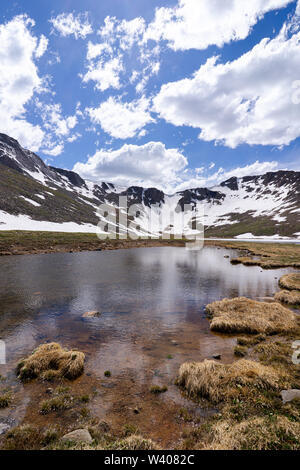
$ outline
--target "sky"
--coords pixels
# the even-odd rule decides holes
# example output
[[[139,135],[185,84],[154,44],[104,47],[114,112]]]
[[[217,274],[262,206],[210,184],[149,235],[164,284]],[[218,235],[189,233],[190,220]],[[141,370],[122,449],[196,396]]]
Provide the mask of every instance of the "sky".
[[[170,194],[183,189],[215,185],[233,176],[240,177],[284,169],[300,170],[300,1],[292,0],[144,0],[0,0],[0,131],[17,139],[21,145],[37,153],[47,164],[76,171],[84,178],[96,182],[107,181],[122,186],[156,187]]]

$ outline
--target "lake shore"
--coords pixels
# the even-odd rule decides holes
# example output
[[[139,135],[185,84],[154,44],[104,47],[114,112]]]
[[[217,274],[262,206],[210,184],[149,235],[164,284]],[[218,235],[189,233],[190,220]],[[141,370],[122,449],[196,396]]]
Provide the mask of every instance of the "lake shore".
[[[81,233],[46,232],[24,231],[0,231],[0,256],[56,253],[111,250],[152,247],[169,246],[185,246],[186,241],[177,239],[163,240],[99,240],[95,234]],[[224,248],[241,250],[244,254],[243,256],[233,259],[233,263],[240,264],[239,263],[250,266],[255,264],[265,269],[269,269],[285,267],[291,267],[300,268],[300,245],[296,244],[280,242],[247,241],[212,240],[206,239],[205,246],[215,246]]]

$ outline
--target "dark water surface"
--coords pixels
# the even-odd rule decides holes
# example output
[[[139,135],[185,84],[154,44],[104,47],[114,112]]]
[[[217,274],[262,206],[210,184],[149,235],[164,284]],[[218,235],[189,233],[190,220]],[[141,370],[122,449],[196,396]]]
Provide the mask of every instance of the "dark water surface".
[[[206,304],[226,297],[246,296],[255,299],[273,296],[278,289],[278,279],[291,269],[263,270],[259,267],[232,266],[228,257],[236,256],[237,251],[208,246],[198,252],[189,252],[183,248],[163,247],[110,251],[0,257],[0,338],[6,342],[8,366],[0,366],[9,379],[13,380],[16,361],[44,342],[55,341],[66,347],[77,348],[86,354],[86,372],[103,381],[103,372],[109,369],[112,373],[112,380],[100,384],[105,392],[93,405],[94,412],[104,417],[115,405],[115,413],[119,418],[116,405],[121,403],[124,390],[133,407],[136,400],[147,402],[146,389],[154,383],[169,385],[169,391],[161,400],[171,400],[175,403],[182,404],[182,396],[173,384],[179,365],[186,361],[208,358],[217,353],[221,353],[224,362],[233,360],[232,352],[234,339],[210,333],[204,310]],[[82,319],[83,312],[97,310],[102,313],[100,318]],[[23,415],[29,400],[24,386]],[[132,390],[128,384],[128,378],[136,384]],[[15,410],[14,419],[18,418]]]

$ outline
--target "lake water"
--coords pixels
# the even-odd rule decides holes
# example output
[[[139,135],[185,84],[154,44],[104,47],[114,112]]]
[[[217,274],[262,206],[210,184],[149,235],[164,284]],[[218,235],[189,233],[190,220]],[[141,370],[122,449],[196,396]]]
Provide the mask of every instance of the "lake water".
[[[68,348],[79,349],[86,354],[86,372],[93,383],[94,398],[89,405],[93,413],[118,427],[134,420],[141,430],[167,445],[171,445],[170,429],[174,440],[181,430],[177,418],[178,408],[195,406],[182,397],[174,382],[178,368],[184,361],[203,360],[221,352],[223,362],[232,361],[235,339],[222,335],[211,334],[205,312],[205,304],[227,297],[246,296],[255,299],[270,297],[278,290],[278,278],[293,269],[263,270],[259,267],[232,266],[228,257],[235,257],[238,252],[215,247],[205,247],[202,251],[192,252],[176,247],[161,247],[111,251],[0,257],[0,339],[5,340],[7,351],[7,366],[0,366],[0,374],[7,376],[9,382],[15,389],[18,405],[10,409],[0,410],[0,421],[15,424],[25,417],[41,422],[45,418],[38,415],[35,404],[42,396],[47,385],[20,384],[16,381],[14,369],[18,360],[29,353],[40,343],[55,341]],[[147,392],[152,384],[167,385],[169,389],[167,393],[155,399]],[[96,310],[102,313],[101,318],[81,318],[85,311]],[[88,387],[86,375],[75,384],[82,389]],[[104,378],[104,370],[111,370],[111,379]],[[133,416],[132,410],[138,406],[142,412]]]

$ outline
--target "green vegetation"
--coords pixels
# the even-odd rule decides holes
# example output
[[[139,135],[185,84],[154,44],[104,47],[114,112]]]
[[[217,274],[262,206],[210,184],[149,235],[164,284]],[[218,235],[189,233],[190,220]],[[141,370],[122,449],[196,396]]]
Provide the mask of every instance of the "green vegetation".
[[[111,377],[111,375],[112,375],[110,370],[106,370],[104,373],[104,376],[107,377]]]
[[[10,392],[6,392],[1,394],[0,395],[0,410],[1,408],[5,408],[9,406],[11,406],[10,405],[12,401],[12,396]]]
[[[161,387],[157,385],[155,385],[151,387],[150,390],[151,393],[156,395],[159,394],[167,392],[168,388],[167,386],[163,386]]]

